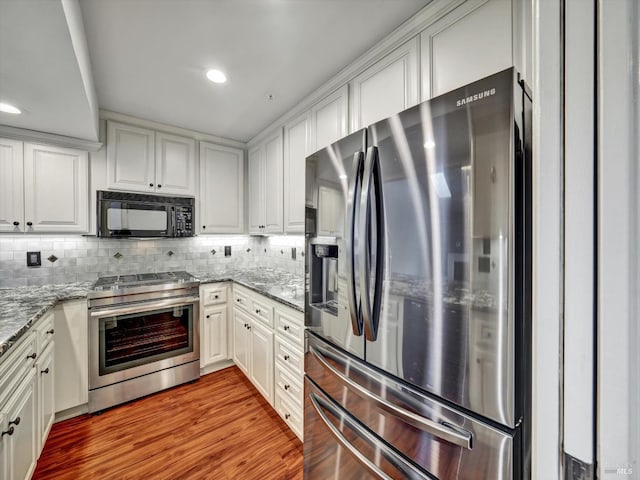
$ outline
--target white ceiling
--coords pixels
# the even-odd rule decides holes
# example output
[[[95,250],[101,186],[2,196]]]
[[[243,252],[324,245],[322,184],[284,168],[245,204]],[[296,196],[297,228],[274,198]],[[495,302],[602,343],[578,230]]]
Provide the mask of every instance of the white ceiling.
[[[0,0],[0,101],[12,101],[25,110],[25,114],[15,117],[0,113],[1,124],[96,140],[94,129],[87,117],[92,115],[91,95],[94,84],[100,108],[241,141],[247,141],[346,66],[429,2],[422,0],[78,0]],[[75,9],[81,11],[92,74],[90,80],[83,76],[82,55],[78,53],[78,41],[72,46],[69,12]],[[205,69],[217,66],[227,72],[229,83],[216,86],[204,77]],[[275,100],[266,99],[271,93]]]

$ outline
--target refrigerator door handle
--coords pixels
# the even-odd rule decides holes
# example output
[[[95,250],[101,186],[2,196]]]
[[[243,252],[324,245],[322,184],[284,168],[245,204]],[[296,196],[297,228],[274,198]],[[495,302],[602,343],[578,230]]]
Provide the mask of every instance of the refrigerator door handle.
[[[347,440],[333,423],[329,419],[322,409],[327,410],[340,420],[341,424],[346,426],[355,432],[372,446],[375,445],[376,449],[389,461],[406,475],[410,478],[421,478],[428,479],[429,477],[418,471],[405,460],[387,446],[379,442],[377,438],[326,401],[314,393],[310,393],[309,398],[317,414],[324,423],[335,440],[344,448],[349,451],[360,464],[372,474],[381,479],[388,480],[393,479],[383,471]]]
[[[310,345],[309,350],[326,369],[351,389],[374,404],[381,409],[393,415],[406,423],[426,432],[438,438],[445,440],[468,450],[472,450],[472,433],[462,429],[448,424],[435,421],[414,413],[390,402],[374,393],[346,376],[327,361],[317,346]],[[361,374],[366,375],[365,371],[357,370]]]
[[[359,234],[360,245],[359,250],[360,255],[358,268],[359,272],[361,306],[365,337],[370,341],[375,341],[377,338],[379,322],[381,312],[382,286],[384,263],[385,240],[381,173],[377,146],[368,148],[364,167],[360,207]],[[371,255],[372,238],[375,248],[375,272],[373,300],[370,299]],[[372,228],[372,218],[375,214],[375,223]]]
[[[356,336],[361,336],[363,332],[362,320],[361,316],[356,292],[355,269],[355,253],[354,249],[355,237],[355,229],[358,205],[357,198],[361,189],[362,179],[362,172],[364,160],[364,153],[361,151],[354,153],[352,174],[349,185],[347,212],[348,212],[347,225],[348,231],[345,237],[345,246],[347,261],[350,263],[347,269],[347,293],[350,316],[353,334]]]

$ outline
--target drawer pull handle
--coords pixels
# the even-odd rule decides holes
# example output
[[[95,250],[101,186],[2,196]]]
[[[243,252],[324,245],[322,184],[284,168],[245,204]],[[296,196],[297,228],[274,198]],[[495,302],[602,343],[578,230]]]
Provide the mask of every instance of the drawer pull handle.
[[[51,335],[55,333],[53,332],[55,332],[53,328],[45,332],[47,334],[51,334]]]
[[[47,367],[46,369],[41,371],[40,373],[43,374],[48,374],[49,372],[49,368]]]
[[[206,315],[206,318],[209,319],[210,317],[210,315]]]
[[[21,419],[22,418],[18,417],[14,420],[9,422],[8,425],[8,426],[15,425],[19,425],[21,421]]]
[[[289,420],[288,419],[290,418],[290,414],[288,413],[285,414],[285,419]]]
[[[289,360],[289,355],[283,355],[284,360],[287,361]]]
[[[218,299],[219,297],[219,295],[214,295],[214,299]]]
[[[290,327],[288,325],[284,325],[283,329],[286,331],[288,331]]]
[[[290,388],[290,385],[286,384],[285,386],[284,384],[284,389],[287,390]]]
[[[4,435],[9,435],[9,436],[13,435],[13,434],[15,430],[13,426],[6,431],[3,431],[0,438],[6,436]]]
[[[35,360],[37,355],[36,353],[33,353],[29,355],[25,358],[27,359],[31,359]]]

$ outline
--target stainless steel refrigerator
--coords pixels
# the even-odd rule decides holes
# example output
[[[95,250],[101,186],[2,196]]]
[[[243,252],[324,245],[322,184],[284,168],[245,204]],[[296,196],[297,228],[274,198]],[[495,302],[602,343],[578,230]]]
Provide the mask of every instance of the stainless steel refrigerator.
[[[531,318],[530,146],[531,100],[515,69],[509,69],[423,103],[352,134],[306,158],[306,323],[304,443],[304,471],[306,479],[415,478],[466,479],[530,478]]]

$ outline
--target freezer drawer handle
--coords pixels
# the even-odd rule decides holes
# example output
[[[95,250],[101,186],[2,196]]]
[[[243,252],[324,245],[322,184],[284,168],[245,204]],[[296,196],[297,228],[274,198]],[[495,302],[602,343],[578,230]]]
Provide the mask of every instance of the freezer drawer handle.
[[[472,448],[472,434],[457,427],[455,429],[444,424],[432,420],[419,415],[400,407],[377,395],[346,376],[327,361],[316,346],[309,346],[309,350],[327,370],[346,384],[352,389],[361,395],[374,403],[383,410],[395,416],[404,422],[442,439],[459,446],[471,450]],[[364,373],[361,369],[359,373]]]

